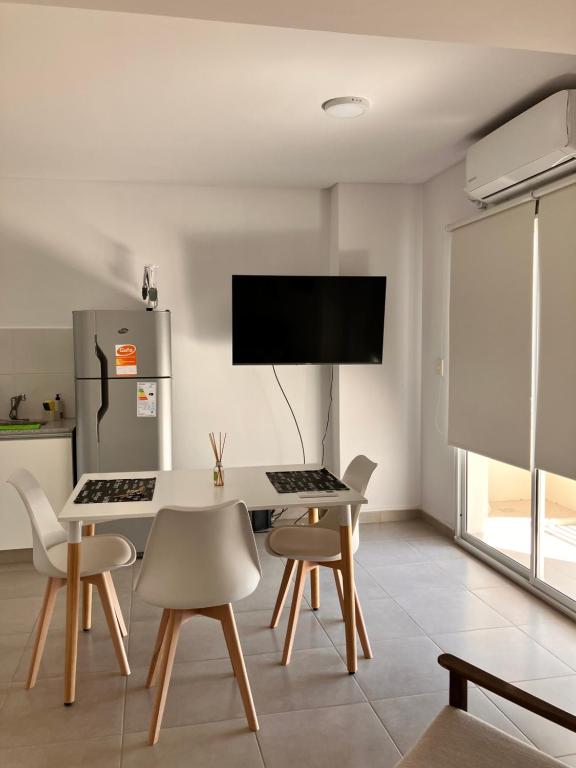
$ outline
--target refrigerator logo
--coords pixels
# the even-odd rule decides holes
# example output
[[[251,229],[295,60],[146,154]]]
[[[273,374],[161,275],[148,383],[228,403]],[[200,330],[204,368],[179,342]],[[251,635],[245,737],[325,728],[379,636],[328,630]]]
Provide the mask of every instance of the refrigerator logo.
[[[137,375],[137,349],[135,344],[124,344],[122,345],[115,345],[115,353],[116,375],[118,376]]]

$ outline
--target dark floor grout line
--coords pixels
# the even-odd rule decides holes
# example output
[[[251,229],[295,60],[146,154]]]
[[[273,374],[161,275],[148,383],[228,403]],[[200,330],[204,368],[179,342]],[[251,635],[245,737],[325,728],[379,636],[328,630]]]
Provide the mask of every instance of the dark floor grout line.
[[[383,721],[373,706],[374,702],[370,700],[368,703],[379,722],[381,726],[390,739],[393,744],[396,748],[400,756],[404,755],[403,751],[402,751]]]

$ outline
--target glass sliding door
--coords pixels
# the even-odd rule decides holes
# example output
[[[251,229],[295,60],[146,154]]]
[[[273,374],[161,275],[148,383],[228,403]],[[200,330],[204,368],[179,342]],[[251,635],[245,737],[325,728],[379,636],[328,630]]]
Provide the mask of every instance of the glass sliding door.
[[[535,588],[576,613],[576,481],[547,472],[525,470],[470,452],[460,451],[461,465],[461,521],[460,538],[476,547],[500,564],[510,568],[523,577]]]
[[[515,467],[468,451],[467,458],[465,533],[473,539],[483,543],[526,569],[530,569],[532,541],[532,514],[531,473],[527,470]]]
[[[541,477],[540,498],[540,518],[539,555],[535,575],[537,579],[572,600],[576,600],[576,481],[550,473],[539,472]]]

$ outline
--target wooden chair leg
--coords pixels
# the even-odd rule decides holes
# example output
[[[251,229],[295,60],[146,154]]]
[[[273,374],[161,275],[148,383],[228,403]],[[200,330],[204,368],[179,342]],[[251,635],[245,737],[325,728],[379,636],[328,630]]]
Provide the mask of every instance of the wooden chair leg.
[[[359,600],[357,591],[355,586],[354,590],[355,596],[355,608],[356,624],[358,633],[365,658],[372,659],[373,655],[370,644],[361,607]]]
[[[98,589],[103,608],[121,673],[126,676],[130,674],[130,669],[120,631],[108,582],[104,574],[99,574],[91,579]]]
[[[127,629],[121,608],[111,573],[107,571],[104,575],[108,583],[110,593],[114,610],[117,620],[122,637],[127,637],[128,633]]]
[[[354,586],[355,604],[355,613],[357,629],[365,658],[372,659],[373,656],[367,632],[363,615],[356,588]],[[333,571],[341,609],[343,618],[345,621],[345,608],[341,575],[338,569],[334,568]]]
[[[56,578],[48,578],[46,585],[41,611],[38,620],[34,646],[26,684],[27,689],[33,688],[36,682],[37,677],[45,645],[47,634],[53,613],[58,590],[65,585],[65,580]]]
[[[146,682],[146,687],[149,688],[153,686],[155,679],[159,661],[169,619],[169,610],[164,608],[162,615],[158,631],[154,649],[152,657]]]
[[[319,566],[315,568],[311,569],[310,582],[311,589],[310,592],[311,598],[310,603],[313,610],[315,611],[320,608],[320,571]],[[309,508],[308,513],[309,525],[317,525],[319,518],[319,512],[318,508]]]
[[[241,648],[231,603],[221,607],[221,621],[223,630],[229,650],[232,664],[237,680],[250,730],[257,731],[259,726]]]
[[[277,628],[280,618],[288,593],[294,570],[296,566],[296,561],[288,559],[285,568],[274,609],[270,626],[272,628]]]
[[[166,634],[162,659],[161,677],[154,705],[152,717],[149,730],[149,744],[153,745],[157,743],[162,722],[167,696],[176,650],[178,638],[183,619],[184,612],[179,610],[169,610],[168,615],[168,624],[166,630]]]
[[[346,640],[346,652],[347,666],[349,674],[354,674],[357,670],[356,631],[355,592],[354,579],[354,566],[352,546],[352,530],[350,525],[340,526],[340,533],[342,560],[342,572]]]
[[[93,591],[93,585],[85,580],[82,585],[82,627],[83,631],[90,631],[92,624],[92,613]],[[83,527],[82,532],[83,536],[90,537],[95,535],[95,524],[89,524],[84,526]]]
[[[308,562],[299,560],[290,614],[286,636],[282,661],[282,665],[287,666],[290,661],[294,640],[305,582],[305,579],[308,568]]]

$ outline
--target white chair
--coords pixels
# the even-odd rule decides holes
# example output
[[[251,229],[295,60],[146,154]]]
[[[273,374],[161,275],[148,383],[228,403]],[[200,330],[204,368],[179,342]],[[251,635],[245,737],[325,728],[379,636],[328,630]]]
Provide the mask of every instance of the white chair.
[[[576,716],[561,709],[452,655],[442,654],[437,661],[450,672],[449,706],[444,707],[417,742],[398,763],[396,768],[560,768],[565,764],[549,756],[530,745],[467,713],[467,685],[468,681],[556,724],[576,732]]]
[[[255,590],[261,578],[261,568],[247,508],[240,500],[206,508],[164,508],[159,511],[151,529],[135,591],[146,602],[164,609],[145,686],[153,686],[160,657],[160,679],[149,731],[149,744],[155,744],[159,736],[180,629],[183,622],[197,615],[209,617],[221,622],[233,669],[238,683],[250,729],[258,731],[258,723],[237,631],[231,603],[247,596]]]
[[[37,571],[48,578],[41,611],[37,625],[35,642],[26,685],[29,690],[35,685],[53,612],[58,591],[67,585],[67,534],[58,521],[53,509],[43,490],[31,473],[24,469],[18,469],[6,481],[15,488],[24,504],[31,522],[33,538],[33,561]],[[136,551],[131,542],[119,535],[97,535],[81,540],[81,578],[83,582],[95,585],[98,590],[122,675],[129,675],[130,671],[122,638],[127,633],[110,571],[130,565],[136,560]]]
[[[286,565],[270,626],[277,628],[289,589],[294,570],[298,562],[294,592],[284,649],[282,664],[287,665],[290,661],[306,575],[320,566],[332,568],[344,620],[347,621],[342,584],[342,577],[346,581],[347,560],[342,554],[341,526],[342,508],[334,507],[326,510],[320,520],[313,525],[279,527],[270,533],[266,541],[267,551],[273,556],[287,558]],[[377,464],[361,455],[353,459],[342,478],[343,483],[363,495]],[[354,585],[355,621],[365,657],[373,658],[357,593]],[[359,544],[359,534],[358,523],[361,505],[354,505],[351,510],[352,542],[352,553],[357,551]],[[349,671],[354,671],[349,665]]]

